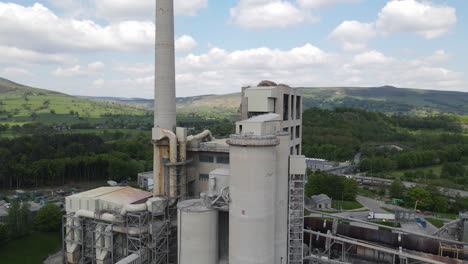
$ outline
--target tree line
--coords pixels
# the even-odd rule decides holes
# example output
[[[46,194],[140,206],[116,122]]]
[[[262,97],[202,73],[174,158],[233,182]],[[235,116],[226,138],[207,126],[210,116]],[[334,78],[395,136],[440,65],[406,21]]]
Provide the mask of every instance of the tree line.
[[[308,180],[305,187],[305,195],[310,197],[311,195],[325,194],[331,198],[336,200],[355,201],[358,189],[358,184],[354,179],[350,179],[346,177],[334,175],[326,173],[319,171],[309,172]]]
[[[351,160],[356,153],[360,151],[366,157],[381,157],[385,158],[399,153],[392,145],[396,145],[405,151],[400,155],[398,167],[424,166],[426,164],[432,164],[438,160],[455,160],[467,155],[468,149],[468,139],[462,135],[462,128],[457,117],[444,115],[429,117],[423,117],[400,115],[387,115],[383,113],[371,112],[362,109],[344,108],[337,108],[333,110],[311,108],[304,111],[303,118],[303,151],[306,156],[311,157],[337,161]],[[403,164],[407,157],[410,161],[409,164]],[[381,159],[376,161],[382,163]]]
[[[21,237],[26,236],[35,231],[46,232],[58,232],[61,228],[63,213],[59,207],[53,204],[49,204],[42,207],[38,210],[36,215],[32,215],[30,211],[30,205],[26,202],[20,202],[16,200],[11,203],[11,206],[8,210],[8,215],[6,218],[5,224],[0,224],[0,247],[10,241]]]
[[[51,186],[72,182],[104,180],[112,179],[118,181],[132,177],[136,177],[137,172],[152,169],[152,145],[149,139],[144,135],[128,136],[114,135],[117,137],[106,141],[97,135],[85,134],[56,134],[54,135],[40,135],[26,136],[10,139],[0,139],[0,188],[7,189],[14,189],[30,187]]]
[[[420,186],[410,187],[412,188],[406,188],[400,180],[394,180],[389,189],[390,198],[398,198],[403,200],[406,207],[413,208],[441,213],[452,213],[457,214],[462,211],[465,211],[468,206],[468,198],[464,198],[460,196],[450,199],[441,193],[437,187],[430,185],[424,187]]]

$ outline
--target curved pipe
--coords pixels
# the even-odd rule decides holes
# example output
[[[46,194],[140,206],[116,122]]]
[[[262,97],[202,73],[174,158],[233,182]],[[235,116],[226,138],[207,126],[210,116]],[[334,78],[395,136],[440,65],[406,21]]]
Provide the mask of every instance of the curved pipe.
[[[75,213],[75,217],[83,217],[93,219],[101,220],[109,222],[114,222],[117,218],[118,217],[112,214],[106,213],[100,215],[88,210],[79,210]],[[112,230],[119,233],[123,233],[128,234],[135,235],[139,234],[148,233],[149,229],[149,227],[148,226],[144,226],[140,228],[132,227],[128,227],[114,226],[113,225]],[[141,204],[144,205],[146,209],[147,208],[147,204]]]
[[[127,214],[129,212],[139,212],[148,210],[148,201],[147,203],[137,204],[129,204],[123,207],[121,210],[120,214],[123,216]]]
[[[177,150],[177,137],[173,132],[169,130],[161,129],[161,134],[164,136],[161,138],[168,138],[170,147],[169,152],[169,159],[171,163],[176,163],[178,155]],[[170,167],[169,168],[169,196],[172,197],[176,197],[177,195],[177,183],[176,168]]]
[[[204,130],[204,131],[196,135],[191,135],[187,137],[187,141],[189,142],[195,140],[200,140],[204,138],[209,136],[213,141],[214,137],[212,135],[211,131],[207,130]]]
[[[138,227],[127,227],[117,226],[113,226],[112,229],[114,232],[132,235],[136,235],[145,234],[149,232],[149,227],[147,224],[146,226]]]

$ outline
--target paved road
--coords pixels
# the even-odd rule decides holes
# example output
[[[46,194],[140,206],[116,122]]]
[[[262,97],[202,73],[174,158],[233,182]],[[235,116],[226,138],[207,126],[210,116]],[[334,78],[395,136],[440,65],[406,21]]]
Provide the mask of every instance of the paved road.
[[[356,200],[371,211],[374,212],[382,213],[386,213],[386,211],[380,208],[383,207],[388,207],[384,202],[366,197],[358,195],[356,199]]]
[[[456,197],[458,195],[462,197],[468,197],[468,191],[461,190],[442,187],[437,187],[441,193],[452,197]],[[357,179],[360,183],[359,179],[368,183],[372,181],[377,181],[386,182],[387,185],[390,185],[393,181],[394,180],[380,178],[363,176],[361,174],[357,174],[353,175],[347,175],[345,176],[350,176]],[[403,185],[407,188],[418,186],[424,187],[426,185],[424,184],[416,183],[412,182],[402,181]]]
[[[393,210],[407,210],[407,209],[397,206],[391,204],[387,204],[381,201],[366,197],[362,196],[358,196],[356,200],[374,212],[380,212],[385,213],[386,211],[380,208],[384,207]],[[436,227],[426,220],[427,224],[427,228],[424,228],[414,220],[410,221],[404,221],[400,222],[401,224],[401,228],[405,230],[422,233],[424,234],[431,235],[438,230]],[[421,214],[416,214],[416,217],[425,218],[425,216]]]

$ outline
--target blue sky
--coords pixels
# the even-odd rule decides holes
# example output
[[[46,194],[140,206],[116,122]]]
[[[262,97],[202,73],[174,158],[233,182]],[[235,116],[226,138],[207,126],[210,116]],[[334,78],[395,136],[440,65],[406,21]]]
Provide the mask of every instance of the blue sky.
[[[460,14],[468,14],[468,2],[456,0],[405,0],[399,1],[360,0],[175,0],[176,14],[176,42],[177,96],[237,92],[241,86],[267,79],[296,86],[374,86],[387,85],[428,89],[468,91],[466,60],[468,56],[465,51],[468,41],[467,27],[468,18]],[[154,0],[23,0],[0,3],[0,76],[17,82],[76,95],[139,97],[151,98],[153,94],[154,30]]]

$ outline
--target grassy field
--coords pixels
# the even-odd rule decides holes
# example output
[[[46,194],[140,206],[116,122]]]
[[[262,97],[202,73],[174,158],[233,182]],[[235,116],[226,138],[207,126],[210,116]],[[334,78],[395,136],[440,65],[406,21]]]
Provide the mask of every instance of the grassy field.
[[[145,110],[140,109],[111,102],[99,102],[82,98],[71,96],[61,93],[25,86],[0,78],[0,123],[7,124],[11,126],[16,124],[20,125],[31,122],[39,122],[45,124],[74,124],[87,122],[93,124],[98,123],[102,123],[105,117],[120,115],[129,116],[142,116],[146,114]]]
[[[374,223],[387,226],[392,227],[399,228],[401,227],[400,223],[396,222],[386,221],[374,221],[376,222],[372,222]],[[381,229],[380,226],[379,229]]]
[[[60,232],[54,233],[43,233],[37,232],[25,237],[11,241],[6,245],[0,247],[0,263],[5,264],[23,264],[42,263],[45,258],[61,249],[61,241],[62,237]]]
[[[331,109],[338,107],[344,107],[359,108],[374,111],[390,113],[404,113],[421,116],[425,116],[440,113],[449,113],[461,115],[468,115],[468,93],[453,92],[399,88],[388,86],[382,87],[303,87],[303,100],[304,108],[316,107],[320,108]],[[224,117],[235,114],[240,104],[241,93],[231,93],[233,94],[215,95],[204,95],[182,98],[177,98],[178,110],[182,113],[195,113],[205,117],[209,117],[219,113]],[[126,105],[132,105],[149,109],[153,106],[151,100],[143,99],[104,98],[104,100],[115,102]],[[103,100],[102,98],[95,98],[98,100]]]
[[[442,220],[433,218],[425,218],[425,220],[426,220],[436,227],[439,228],[440,228],[446,223]]]
[[[451,213],[436,213],[437,216],[438,214],[438,216],[452,220],[456,220],[459,216],[459,215]]]

